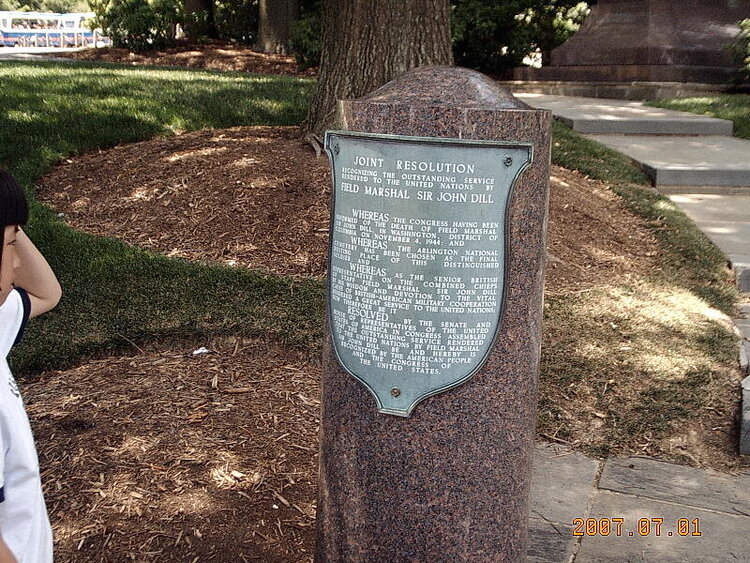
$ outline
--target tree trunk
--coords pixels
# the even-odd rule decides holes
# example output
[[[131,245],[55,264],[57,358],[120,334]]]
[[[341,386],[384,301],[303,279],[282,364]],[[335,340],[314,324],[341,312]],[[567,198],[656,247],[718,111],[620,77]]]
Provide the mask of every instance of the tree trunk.
[[[299,18],[299,6],[297,0],[259,0],[259,36],[256,48],[261,52],[275,54],[290,54],[291,25]]]
[[[199,16],[195,22],[189,21],[185,26],[185,32],[188,38],[193,39],[198,39],[200,35],[205,35],[211,38],[217,37],[217,35],[214,18],[213,0],[184,0],[184,4],[185,12],[192,21],[193,14],[205,13],[205,20]]]
[[[308,115],[303,125],[304,132],[319,134],[333,124],[337,99],[359,98],[413,68],[426,65],[452,65],[450,26],[450,0],[323,0],[323,46],[319,78]]]

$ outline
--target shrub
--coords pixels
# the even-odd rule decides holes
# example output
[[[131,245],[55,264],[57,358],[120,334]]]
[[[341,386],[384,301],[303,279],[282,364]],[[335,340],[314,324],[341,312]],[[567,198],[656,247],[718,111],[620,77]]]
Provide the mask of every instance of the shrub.
[[[314,14],[302,18],[293,24],[292,29],[291,46],[298,64],[302,70],[312,67],[319,66],[322,52],[322,22],[319,14]]]
[[[589,11],[587,3],[576,0],[452,0],[452,27],[454,56],[457,64],[492,73],[500,73],[521,64],[524,58],[537,49],[542,53],[543,61],[547,62],[551,49],[562,43],[577,30]]]
[[[740,31],[735,41],[729,47],[730,52],[735,62],[741,65],[738,76],[738,82],[750,82],[750,19],[745,19],[737,23],[740,25]]]
[[[320,0],[308,0],[300,3],[300,18],[292,26],[291,47],[297,62],[302,70],[312,67],[319,66],[322,52],[322,14]]]
[[[205,10],[185,12],[183,23],[183,29],[187,38],[195,39],[199,41],[203,41],[212,35],[212,29],[211,14]]]
[[[258,32],[258,0],[219,0],[215,3],[214,14],[216,27],[219,37],[250,45],[256,43]]]
[[[522,12],[524,3],[518,0],[504,1],[497,0],[489,2],[482,0],[454,0],[452,10],[452,24],[453,50],[456,64],[488,72],[496,73],[519,64],[526,54],[526,50],[518,47],[525,42],[518,40],[514,33],[519,26],[514,16]]]
[[[182,14],[182,4],[177,0],[154,0],[150,3],[146,0],[119,0],[109,5],[101,21],[102,27],[105,34],[110,37],[114,46],[140,50],[160,48],[174,43],[176,26],[183,21]]]

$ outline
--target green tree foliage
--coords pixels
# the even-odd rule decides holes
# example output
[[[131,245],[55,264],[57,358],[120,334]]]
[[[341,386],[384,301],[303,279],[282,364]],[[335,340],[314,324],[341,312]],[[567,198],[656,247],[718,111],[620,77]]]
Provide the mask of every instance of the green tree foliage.
[[[97,23],[101,24],[105,34],[110,37],[114,46],[132,49],[151,49],[164,47],[174,42],[175,36],[175,26],[183,21],[182,4],[179,0],[114,0],[107,8],[102,18],[97,17]]]
[[[737,81],[741,83],[744,82],[750,82],[750,19],[745,19],[737,23],[740,27],[740,31],[735,41],[729,46],[729,50],[733,58],[741,67],[738,74]]]
[[[59,13],[78,12],[85,12],[89,11],[88,5],[86,0],[0,0],[0,11],[34,11]]]
[[[516,15],[515,19],[519,24],[513,32],[517,35],[525,49],[530,51],[538,49],[542,56],[542,66],[549,64],[551,50],[564,42],[578,30],[590,11],[587,3],[575,0],[559,0],[551,2],[542,0],[537,0],[520,14]]]
[[[258,0],[216,0],[215,5],[215,23],[219,37],[250,45],[257,41],[258,29]]]
[[[577,0],[452,0],[452,31],[454,58],[457,64],[493,73],[500,73],[507,69],[520,65],[525,56],[538,49],[546,63],[550,50],[567,40],[578,28],[589,12],[588,4]],[[304,68],[319,65],[322,45],[321,9],[319,0],[308,0],[301,5],[301,18],[293,27],[292,46],[299,64]]]
[[[309,0],[300,2],[300,18],[292,26],[292,32],[291,45],[297,62],[302,70],[319,65],[322,51],[322,13],[320,0]]]
[[[520,64],[527,51],[517,33],[519,26],[516,16],[522,12],[528,3],[524,0],[452,0],[452,27],[454,56],[456,64],[486,71],[495,71]]]
[[[102,29],[113,40],[113,45],[133,49],[151,49],[164,47],[174,43],[176,26],[180,25],[185,29],[189,28],[193,37],[204,37],[208,35],[209,24],[203,12],[186,15],[182,0],[88,0],[90,8],[96,15],[93,25]],[[214,20],[219,37],[246,44],[251,44],[257,39],[258,19],[258,0],[214,0]]]
[[[89,26],[93,29],[104,29],[106,26],[107,20],[106,16],[110,6],[112,4],[112,0],[88,0],[88,5],[89,11],[93,11],[95,15]]]
[[[453,0],[453,28],[454,54],[457,64],[492,73],[500,73],[520,64],[529,53],[540,50],[544,64],[549,61],[549,52],[569,38],[578,28],[589,12],[588,4],[575,0]]]

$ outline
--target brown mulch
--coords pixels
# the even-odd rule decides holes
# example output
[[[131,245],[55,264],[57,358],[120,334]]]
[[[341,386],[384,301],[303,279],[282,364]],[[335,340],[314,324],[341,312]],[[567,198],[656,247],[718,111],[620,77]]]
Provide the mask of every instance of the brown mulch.
[[[319,367],[302,353],[255,340],[226,339],[154,351],[146,350],[136,356],[94,360],[67,372],[51,372],[24,386],[27,409],[34,424],[48,507],[56,538],[56,562],[151,561],[293,562],[310,560],[314,529]],[[200,345],[211,352],[193,355]]]
[[[64,214],[67,221],[78,229],[98,235],[115,237],[153,251],[196,260],[207,260],[269,271],[277,274],[325,276],[331,182],[327,157],[318,158],[294,127],[239,127],[230,129],[202,131],[126,145],[69,159],[41,179],[38,196]],[[552,167],[547,292],[569,292],[602,280],[619,283],[652,264],[658,248],[651,235],[624,207],[621,202],[605,185],[563,168]]]
[[[99,235],[112,236],[147,249],[195,260],[206,260],[269,270],[278,274],[322,275],[325,269],[325,252],[328,236],[330,181],[327,158],[316,158],[311,146],[300,140],[295,127],[241,127],[216,131],[208,130],[120,146],[110,150],[70,159],[41,180],[41,198],[66,215],[66,219],[77,228]]]
[[[317,69],[312,68],[300,71],[294,57],[281,55],[259,53],[248,47],[221,40],[211,40],[200,44],[181,41],[174,47],[157,50],[137,51],[114,47],[94,48],[55,55],[61,57],[80,60],[152,66],[170,66],[222,71],[234,71],[264,74],[274,74],[311,77],[317,75]]]

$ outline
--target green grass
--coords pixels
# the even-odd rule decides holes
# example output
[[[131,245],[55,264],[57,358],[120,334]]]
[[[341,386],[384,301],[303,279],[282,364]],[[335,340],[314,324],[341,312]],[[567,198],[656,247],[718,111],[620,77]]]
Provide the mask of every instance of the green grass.
[[[709,430],[732,422],[740,377],[735,368],[737,349],[736,338],[718,318],[715,311],[696,295],[661,280],[649,280],[641,274],[630,285],[599,286],[586,292],[546,298],[541,366],[539,431],[544,435],[571,442],[593,455],[632,452],[645,442],[655,441],[649,452],[680,460],[680,449],[672,453],[656,445],[687,428],[694,429],[711,416]]]
[[[31,190],[32,218],[28,231],[57,273],[65,292],[59,308],[30,324],[24,343],[14,353],[14,369],[20,373],[69,366],[82,356],[128,346],[128,342],[172,336],[187,337],[211,333],[256,336],[269,334],[285,342],[302,346],[317,344],[321,335],[324,301],[322,284],[314,281],[298,281],[219,266],[205,266],[157,256],[109,239],[98,238],[74,231],[57,220],[54,212],[34,201],[31,183],[59,159],[77,153],[185,130],[243,125],[285,125],[299,123],[304,116],[312,82],[308,80],[229,73],[120,67],[114,65],[2,63],[0,67],[0,162]]]
[[[36,216],[30,234],[49,259],[64,289],[64,298],[53,312],[31,323],[14,365],[23,371],[64,367],[84,355],[129,347],[131,342],[168,337],[194,337],[209,334],[259,336],[271,335],[281,341],[300,346],[317,346],[322,332],[324,294],[321,282],[262,275],[245,269],[203,265],[154,255],[111,239],[98,238],[78,232],[52,220],[44,220]]]
[[[299,123],[304,118],[313,81],[288,77],[147,68],[115,65],[6,62],[0,64],[0,140],[0,163],[10,166],[20,182],[27,184],[62,157],[98,148],[170,134],[179,130],[196,130],[206,128],[223,128],[240,125],[290,125]]]
[[[592,178],[610,183],[631,183],[641,185],[650,185],[648,177],[639,166],[628,157],[597,142],[584,137],[555,119],[552,126],[553,139],[552,150],[552,162],[568,169],[577,170]]]
[[[712,117],[730,120],[734,122],[734,135],[746,139],[750,139],[750,94],[726,94],[720,95],[669,99],[647,102],[650,106],[689,112]]]
[[[638,452],[690,463],[698,461],[721,468],[732,465],[732,446],[715,439],[717,427],[730,436],[736,412],[738,383],[736,337],[720,319],[720,312],[731,315],[739,298],[724,256],[678,207],[652,189],[647,177],[632,160],[555,122],[553,126],[553,162],[607,183],[633,213],[641,218],[659,242],[659,260],[652,272],[634,272],[631,284],[604,286],[586,292],[546,297],[540,382],[539,433],[572,443],[590,454],[600,456]],[[700,446],[674,447],[692,441]]]
[[[642,218],[661,243],[663,268],[657,274],[668,283],[684,288],[703,298],[711,305],[728,314],[732,313],[738,298],[726,265],[726,257],[697,227],[683,212],[666,197],[649,189],[650,183],[644,172],[629,158],[603,145],[580,135],[555,120],[553,127],[552,159],[554,163],[567,168],[578,170],[592,178],[607,182],[616,193],[621,196],[629,209]]]
[[[728,315],[733,315],[738,299],[738,294],[732,275],[727,266],[727,257],[697,227],[678,207],[667,198],[654,192],[648,192],[633,185],[613,185],[614,191],[620,195],[629,209],[644,219],[646,225],[654,234],[660,242],[662,251],[661,258],[662,266],[658,274],[665,282],[683,288],[704,299],[707,303]]]

